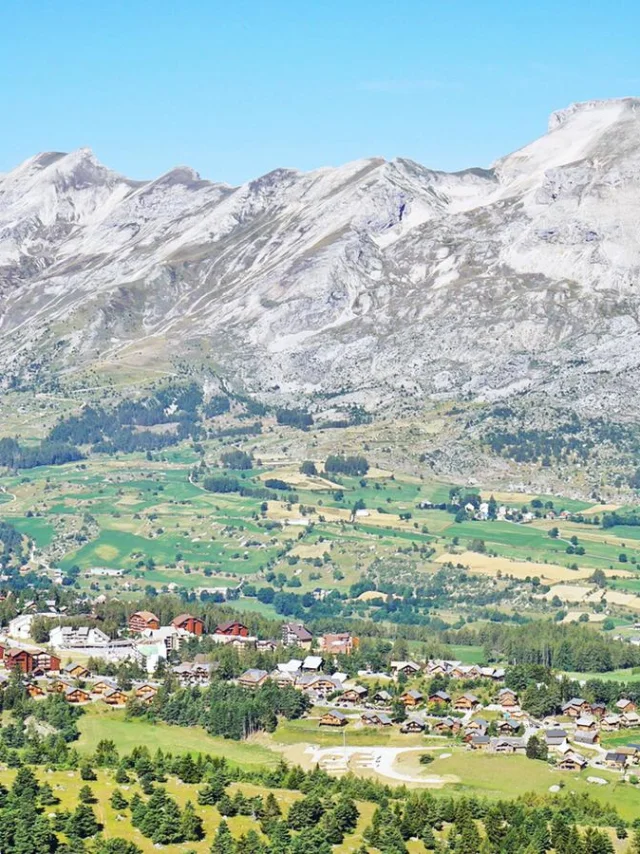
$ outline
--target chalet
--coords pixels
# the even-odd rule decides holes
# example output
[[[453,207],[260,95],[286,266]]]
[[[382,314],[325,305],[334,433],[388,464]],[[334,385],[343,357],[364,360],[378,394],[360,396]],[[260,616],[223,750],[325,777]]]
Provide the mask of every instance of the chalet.
[[[621,716],[616,714],[606,714],[601,721],[601,729],[604,731],[612,731],[619,730],[621,725]]]
[[[428,698],[428,702],[431,704],[447,704],[451,703],[451,696],[445,691],[441,690],[431,694]]]
[[[302,623],[285,623],[282,627],[282,643],[284,647],[296,646],[302,649],[310,649],[313,642],[313,636]]]
[[[319,641],[319,645],[321,649],[330,654],[350,654],[358,645],[358,639],[353,637],[347,632],[343,633],[330,633],[322,635]]]
[[[46,692],[42,686],[35,682],[31,682],[26,686],[26,690],[31,698],[38,698],[46,696]]]
[[[421,672],[420,666],[416,663],[412,661],[391,661],[391,673],[396,676],[402,673],[406,677],[410,678],[415,676]]]
[[[324,726],[341,727],[346,725],[348,721],[345,715],[341,712],[337,710],[331,710],[322,715],[319,720],[319,726]]]
[[[495,753],[510,754],[526,754],[526,742],[524,738],[510,737],[499,737],[494,739],[491,739],[490,750]]]
[[[360,705],[366,699],[368,692],[368,688],[361,686],[353,686],[355,687],[345,690],[344,693],[338,698],[339,704],[354,705]]]
[[[180,629],[187,632],[192,635],[201,636],[204,632],[205,625],[204,622],[201,618],[186,613],[176,616],[171,622],[171,626],[177,629]]]
[[[83,665],[76,662],[71,662],[64,667],[62,671],[63,675],[68,678],[81,679],[87,679],[90,675],[90,671]]]
[[[218,625],[215,630],[215,634],[231,637],[249,637],[249,630],[242,622],[235,620],[230,620]]]
[[[103,701],[109,705],[118,707],[126,705],[128,699],[126,694],[118,688],[113,688],[104,692],[102,696]]]
[[[491,741],[490,737],[486,735],[477,734],[472,736],[471,740],[469,741],[469,745],[470,749],[475,750],[486,750],[490,747]]]
[[[400,701],[407,707],[415,707],[421,704],[424,698],[422,693],[416,689],[412,689],[404,692],[400,697]]]
[[[468,744],[478,735],[488,735],[487,727],[481,727],[471,730],[465,729],[463,737],[463,741]]]
[[[552,728],[544,731],[544,735],[545,741],[548,747],[558,747],[566,741],[568,736],[567,732],[561,728]]]
[[[604,761],[607,766],[619,770],[623,770],[626,768],[628,761],[628,757],[625,753],[618,751],[610,751],[605,754]]]
[[[597,727],[597,723],[595,718],[591,715],[584,714],[576,718],[575,722],[576,730],[584,732],[587,731],[594,731]]]
[[[43,674],[51,671],[60,672],[61,662],[60,658],[44,649],[38,648],[31,648],[29,651],[33,659],[33,665],[32,672],[41,671]]]
[[[73,686],[68,686],[64,692],[64,697],[68,702],[73,704],[86,703],[90,701],[90,696],[88,692],[80,688]]]
[[[116,683],[107,679],[101,678],[94,682],[91,689],[92,693],[100,696],[104,695],[107,691],[115,690],[117,687]]]
[[[622,714],[627,714],[631,712],[635,712],[637,709],[636,704],[628,698],[621,698],[616,702],[615,706],[618,712]]]
[[[569,750],[559,762],[557,767],[561,770],[572,771],[580,771],[587,767],[587,760],[580,754]]]
[[[147,630],[158,630],[160,627],[160,623],[159,619],[156,615],[149,611],[142,610],[135,612],[130,616],[128,625],[131,633],[140,634]]]
[[[515,691],[505,687],[498,692],[497,702],[504,708],[512,708],[519,705],[518,697]]]
[[[461,726],[460,722],[456,719],[450,717],[446,717],[436,722],[433,727],[433,732],[442,735],[455,734],[460,731]]]
[[[296,681],[296,688],[308,694],[313,698],[324,699],[331,694],[342,690],[342,684],[336,680],[321,674],[304,674]]]
[[[263,686],[266,682],[268,678],[268,673],[264,670],[252,668],[245,671],[238,679],[238,684],[243,687],[253,690]]]
[[[72,687],[71,683],[67,681],[60,679],[55,679],[48,682],[47,685],[47,691],[50,693],[64,693],[68,688]]]
[[[255,644],[258,652],[269,652],[271,653],[276,651],[278,647],[278,642],[273,639],[257,639]]]
[[[380,706],[385,707],[389,706],[392,702],[392,695],[387,691],[382,689],[375,692],[371,699],[371,703],[376,706]]]
[[[585,713],[589,714],[591,711],[591,707],[589,703],[582,698],[577,698],[572,698],[562,706],[562,714],[567,716],[576,718]]]
[[[309,672],[316,673],[323,669],[324,663],[324,659],[320,656],[306,656],[302,663],[301,668],[303,672]]]
[[[474,695],[469,693],[465,693],[455,701],[454,707],[456,711],[474,710],[479,704],[479,699]]]
[[[136,698],[146,702],[150,702],[154,698],[158,691],[156,686],[149,683],[144,683],[135,687],[135,696]]]
[[[576,731],[573,741],[582,745],[593,746],[597,744],[599,740],[599,734],[597,730],[593,729],[593,730],[584,730]]]
[[[176,675],[182,686],[199,685],[207,684],[210,680],[210,665],[201,663],[191,662],[185,662],[172,668],[172,670]]]
[[[295,686],[300,673],[299,671],[295,671],[281,670],[277,668],[271,672],[270,679],[279,687]]]
[[[468,722],[465,727],[465,732],[486,732],[489,726],[489,722],[482,718],[477,718],[479,719],[474,719]]]
[[[513,721],[509,719],[505,719],[497,722],[496,726],[497,730],[500,735],[509,735],[515,732],[518,728],[518,724]]]
[[[32,673],[35,665],[33,656],[29,651],[18,648],[10,648],[5,651],[4,659],[5,665],[7,669],[20,669],[23,673],[28,674]]]
[[[400,727],[400,732],[404,734],[421,733],[426,729],[426,725],[424,721],[414,715],[405,720]]]
[[[635,728],[640,726],[640,717],[636,711],[631,711],[621,714],[621,725],[626,728]]]
[[[392,726],[392,721],[389,716],[382,712],[371,711],[369,712],[364,712],[361,716],[361,723],[366,726],[378,726],[387,727]]]
[[[601,702],[595,702],[591,704],[591,712],[596,718],[601,719],[606,715],[606,705]]]

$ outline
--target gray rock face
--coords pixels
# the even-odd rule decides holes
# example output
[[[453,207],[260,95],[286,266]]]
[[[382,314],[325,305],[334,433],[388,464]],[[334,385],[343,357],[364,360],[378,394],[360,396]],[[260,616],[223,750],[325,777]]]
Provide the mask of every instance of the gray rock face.
[[[539,391],[593,413],[624,413],[638,404],[640,228],[640,99],[576,104],[552,116],[548,134],[486,169],[449,174],[432,171],[408,160],[369,159],[306,173],[282,168],[237,188],[205,181],[191,169],[180,167],[151,182],[134,182],[107,169],[86,148],[71,154],[43,153],[0,177],[0,366],[5,377],[38,371],[72,373],[94,366],[167,365],[178,358],[213,367],[243,388],[266,395],[346,394],[370,406],[431,397],[467,395],[486,400]]]

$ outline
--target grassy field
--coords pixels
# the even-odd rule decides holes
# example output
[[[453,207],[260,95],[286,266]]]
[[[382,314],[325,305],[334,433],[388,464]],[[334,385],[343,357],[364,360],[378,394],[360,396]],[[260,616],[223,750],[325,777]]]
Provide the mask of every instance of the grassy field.
[[[568,672],[566,675],[571,679],[578,681],[587,681],[591,679],[596,679],[604,681],[640,681],[640,668],[627,668],[604,672]]]
[[[138,720],[126,721],[122,710],[104,709],[93,704],[87,707],[86,714],[79,720],[80,738],[77,744],[79,752],[86,754],[92,753],[100,739],[112,739],[121,753],[128,753],[137,745],[146,745],[152,752],[158,749],[175,753],[207,753],[213,756],[224,756],[229,762],[246,768],[272,766],[277,763],[278,757],[261,744],[250,742],[239,742],[210,736],[200,727],[173,727],[163,723],[154,724]]]
[[[419,764],[417,753],[401,754],[397,766],[409,773],[421,773],[455,777],[458,781],[446,785],[441,791],[474,794],[494,799],[501,798],[513,798],[531,791],[546,792],[550,786],[564,783],[568,790],[576,793],[587,792],[602,802],[614,805],[625,819],[630,820],[636,817],[640,808],[640,789],[622,782],[619,775],[598,769],[597,775],[607,780],[609,785],[601,786],[589,784],[586,778],[594,773],[592,768],[578,774],[556,770],[543,762],[530,760],[522,756],[505,756],[459,750],[453,750],[448,758],[437,757],[426,769]]]

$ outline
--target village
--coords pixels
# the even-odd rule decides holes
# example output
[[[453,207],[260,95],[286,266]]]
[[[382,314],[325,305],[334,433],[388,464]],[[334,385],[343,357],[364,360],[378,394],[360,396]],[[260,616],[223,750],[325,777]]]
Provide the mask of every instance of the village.
[[[387,671],[374,673],[365,668],[350,676],[336,669],[337,656],[350,656],[360,643],[350,632],[325,633],[316,638],[301,622],[283,623],[280,638],[263,640],[252,635],[240,619],[221,622],[207,637],[217,645],[271,654],[278,661],[272,671],[251,666],[229,681],[248,691],[257,691],[268,683],[302,692],[310,702],[306,717],[317,724],[318,730],[342,731],[345,744],[349,733],[372,733],[395,732],[400,736],[424,736],[430,739],[446,739],[463,750],[543,759],[561,771],[604,769],[631,774],[640,763],[640,745],[631,739],[640,726],[640,716],[634,701],[621,695],[612,706],[572,696],[553,715],[537,718],[522,708],[519,693],[505,684],[505,666],[464,664],[460,661],[433,659],[420,663],[414,660],[390,661]],[[0,686],[7,687],[14,673],[19,673],[29,695],[36,700],[60,693],[68,703],[79,706],[97,703],[124,710],[132,703],[151,706],[168,672],[177,686],[206,688],[218,675],[216,661],[198,652],[191,661],[181,660],[180,650],[187,641],[205,638],[204,620],[190,614],[180,614],[164,627],[154,613],[142,610],[130,614],[126,635],[112,640],[97,627],[54,626],[50,631],[48,647],[37,647],[25,641],[33,615],[27,614],[13,619],[0,637]],[[89,660],[101,662],[134,662],[145,677],[131,680],[128,686],[101,672],[92,672],[84,662]],[[604,734],[630,730],[630,743],[608,749],[600,744]]]

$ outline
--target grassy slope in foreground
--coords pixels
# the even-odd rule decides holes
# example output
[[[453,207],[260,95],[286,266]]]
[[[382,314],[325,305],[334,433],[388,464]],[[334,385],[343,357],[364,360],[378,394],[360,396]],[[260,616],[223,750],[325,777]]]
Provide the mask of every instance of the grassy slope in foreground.
[[[77,746],[81,753],[92,753],[100,739],[112,739],[121,754],[130,753],[134,747],[144,745],[153,753],[158,749],[175,753],[201,753],[213,756],[223,756],[231,763],[248,768],[259,766],[274,766],[278,760],[277,755],[261,745],[250,742],[239,742],[210,736],[200,727],[176,727],[161,723],[155,724],[138,720],[126,721],[122,710],[99,709],[91,706],[79,721],[80,737]]]

